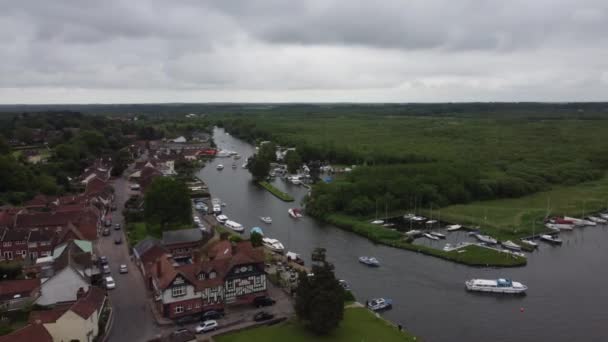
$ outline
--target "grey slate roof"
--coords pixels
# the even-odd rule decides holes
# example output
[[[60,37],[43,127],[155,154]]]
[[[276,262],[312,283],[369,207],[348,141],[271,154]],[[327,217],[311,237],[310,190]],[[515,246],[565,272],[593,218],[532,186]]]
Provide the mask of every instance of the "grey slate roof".
[[[198,228],[191,229],[187,229],[171,231],[167,231],[163,232],[162,239],[162,244],[167,245],[181,243],[194,242],[202,240],[203,236],[202,231]]]

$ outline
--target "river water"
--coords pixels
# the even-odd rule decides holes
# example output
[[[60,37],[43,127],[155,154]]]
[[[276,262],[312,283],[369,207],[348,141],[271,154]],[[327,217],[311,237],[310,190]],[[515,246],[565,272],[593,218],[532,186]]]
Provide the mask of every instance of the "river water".
[[[372,297],[385,297],[393,299],[393,309],[382,314],[388,319],[403,326],[414,334],[429,341],[608,341],[608,289],[608,247],[608,226],[589,227],[561,234],[563,246],[555,247],[542,243],[538,251],[528,254],[528,266],[520,268],[501,269],[469,267],[412,252],[374,244],[366,239],[307,217],[295,221],[288,216],[287,209],[298,205],[307,192],[306,188],[288,184],[279,178],[273,184],[297,198],[295,204],[283,202],[264,190],[252,184],[249,172],[241,167],[247,157],[254,153],[254,147],[225,133],[222,129],[214,129],[214,139],[219,148],[238,152],[243,158],[237,161],[238,168],[231,169],[232,159],[217,159],[197,173],[208,185],[212,194],[227,203],[223,213],[246,227],[261,226],[266,236],[280,239],[287,249],[301,254],[305,261],[310,265],[310,254],[315,247],[326,247],[328,259],[335,265],[337,277],[348,280],[357,299],[362,302]],[[529,289],[527,296],[520,297],[468,294],[464,288],[464,281],[471,278],[493,278],[508,277],[528,285]],[[380,268],[368,268],[357,261],[360,255],[376,256],[382,264]],[[259,216],[272,216],[273,224],[265,224],[259,220]],[[215,169],[219,162],[227,166],[222,172]]]

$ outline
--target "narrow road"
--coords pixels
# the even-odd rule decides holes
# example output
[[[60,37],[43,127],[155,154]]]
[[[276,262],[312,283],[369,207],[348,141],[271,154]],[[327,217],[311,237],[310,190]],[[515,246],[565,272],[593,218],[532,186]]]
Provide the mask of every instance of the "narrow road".
[[[146,289],[141,274],[130,260],[126,238],[124,234],[124,219],[122,213],[125,203],[129,196],[128,181],[122,177],[113,181],[115,192],[115,202],[118,209],[112,213],[113,224],[118,223],[122,226],[122,230],[115,230],[111,227],[112,235],[105,237],[100,235],[97,246],[100,254],[108,257],[112,275],[116,283],[116,288],[109,291],[111,300],[114,310],[114,322],[109,337],[110,342],[123,342],[146,341],[161,333],[161,329],[156,325],[149,307],[149,302]],[[120,264],[126,264],[129,270],[128,274],[119,274],[119,268]],[[114,238],[120,235],[124,243],[118,245],[114,245]]]

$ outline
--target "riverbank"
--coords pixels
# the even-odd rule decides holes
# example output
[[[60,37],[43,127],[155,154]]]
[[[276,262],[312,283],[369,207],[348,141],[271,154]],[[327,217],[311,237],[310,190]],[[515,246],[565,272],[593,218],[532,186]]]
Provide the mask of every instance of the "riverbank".
[[[262,181],[257,183],[260,186],[265,189],[276,197],[286,202],[293,202],[294,198],[290,195],[278,189],[271,184],[265,181]]]
[[[408,250],[470,266],[499,267],[510,267],[523,266],[527,264],[527,258],[502,252],[498,250],[472,245],[452,251],[445,251],[425,246],[413,244],[400,232],[364,222],[358,221],[357,219],[344,215],[334,214],[327,217],[327,222],[343,229],[350,231],[367,238],[374,242],[397,248]]]
[[[372,312],[364,308],[358,307],[351,307],[344,310],[344,319],[338,328],[330,334],[326,336],[318,336],[314,335],[307,330],[298,322],[294,319],[275,325],[256,328],[214,337],[214,341],[221,342],[262,341],[284,341],[297,342],[320,341],[334,341],[338,342],[355,341],[382,341],[386,342],[399,341],[417,341],[416,337],[395,327],[383,319],[375,316]]]

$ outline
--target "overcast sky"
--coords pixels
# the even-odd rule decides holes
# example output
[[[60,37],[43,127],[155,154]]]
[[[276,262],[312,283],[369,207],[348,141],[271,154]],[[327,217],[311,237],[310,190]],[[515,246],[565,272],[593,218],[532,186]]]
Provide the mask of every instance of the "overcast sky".
[[[484,0],[315,0],[219,1],[113,0],[92,1],[74,0],[0,0],[0,103],[233,102],[425,102],[462,101],[608,101],[608,0]]]

